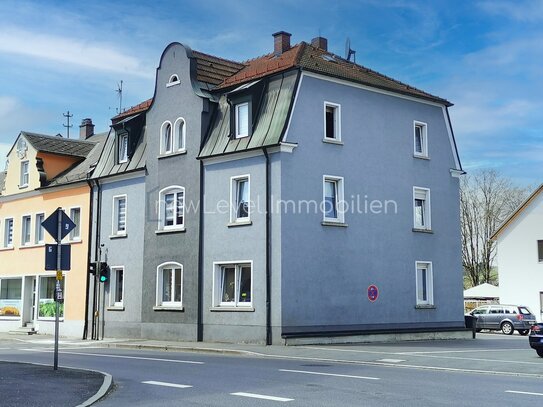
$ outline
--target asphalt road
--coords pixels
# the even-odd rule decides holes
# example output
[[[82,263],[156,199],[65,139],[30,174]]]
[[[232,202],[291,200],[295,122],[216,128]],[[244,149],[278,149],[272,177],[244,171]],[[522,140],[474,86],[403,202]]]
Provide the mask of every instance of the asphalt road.
[[[116,389],[96,406],[270,406],[284,404],[295,406],[433,406],[444,405],[481,406],[543,404],[543,359],[527,348],[525,337],[506,337],[499,335],[480,335],[478,341],[445,341],[347,346],[311,347],[289,350],[289,356],[264,357],[119,349],[100,349],[78,344],[61,346],[60,365],[100,370],[113,374]],[[50,363],[53,356],[50,347],[37,342],[0,343],[0,360],[23,361]],[[291,354],[310,350],[322,357],[299,360]],[[335,356],[352,363],[324,362]],[[358,355],[369,356],[375,362],[361,361]],[[486,368],[490,360],[493,365],[491,370]],[[452,364],[454,370],[445,368]]]

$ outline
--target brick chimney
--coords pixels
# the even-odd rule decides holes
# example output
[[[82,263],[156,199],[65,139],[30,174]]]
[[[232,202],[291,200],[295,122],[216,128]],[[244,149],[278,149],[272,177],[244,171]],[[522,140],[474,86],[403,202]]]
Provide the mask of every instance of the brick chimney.
[[[327,39],[319,36],[320,37],[313,38],[311,42],[311,45],[314,47],[327,51]]]
[[[278,56],[290,49],[290,40],[291,34],[284,31],[280,31],[273,34],[274,40],[274,53],[277,57]]]
[[[84,140],[89,138],[90,137],[94,134],[94,125],[91,118],[87,118],[83,119],[81,124],[80,127],[80,136],[79,138]]]

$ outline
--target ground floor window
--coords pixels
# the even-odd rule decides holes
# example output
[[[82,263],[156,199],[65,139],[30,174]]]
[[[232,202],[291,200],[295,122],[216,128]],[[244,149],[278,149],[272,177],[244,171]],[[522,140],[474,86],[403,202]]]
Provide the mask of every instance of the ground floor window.
[[[215,292],[214,305],[220,307],[247,307],[252,305],[252,267],[251,263],[230,263],[228,264],[215,264]]]
[[[158,283],[157,288],[157,306],[174,307],[182,307],[182,294],[183,266],[178,263],[164,263],[157,268],[157,279]]]
[[[120,267],[111,267],[110,294],[110,305],[114,307],[123,307],[124,287],[124,268]]]
[[[22,311],[22,278],[11,278],[7,279],[0,279],[0,317],[21,317]]]
[[[55,276],[47,277],[39,277],[39,303],[38,318],[54,318],[56,312],[55,291],[56,283],[57,281]],[[64,304],[60,304],[60,317],[63,318],[64,316]],[[64,285],[64,278],[60,283],[61,288],[63,291],[65,298]]]
[[[431,262],[416,262],[416,290],[417,292],[416,297],[417,301],[417,305],[433,305],[433,285],[432,266]]]

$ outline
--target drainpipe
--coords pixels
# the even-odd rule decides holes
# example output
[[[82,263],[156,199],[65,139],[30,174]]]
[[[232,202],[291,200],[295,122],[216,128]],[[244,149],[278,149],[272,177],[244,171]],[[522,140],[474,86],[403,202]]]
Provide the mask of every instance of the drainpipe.
[[[100,260],[100,245],[101,235],[100,231],[101,219],[101,200],[102,192],[99,180],[95,179],[95,184],[97,189],[96,220],[96,229],[95,252],[95,260]],[[99,270],[97,266],[94,281],[94,294],[93,298],[92,325],[92,339],[98,340],[97,322],[95,317],[96,313],[97,297],[97,290],[99,289],[98,278]]]
[[[202,160],[200,160],[200,192],[199,197],[200,201],[199,220],[199,231],[198,276],[197,312],[197,342],[203,342],[203,291],[204,290],[203,283],[203,253],[204,239],[203,232],[204,210],[203,206],[204,202],[204,169]]]
[[[271,312],[271,215],[270,211],[271,207],[271,196],[270,192],[271,188],[270,176],[271,176],[269,155],[266,147],[264,147],[263,151],[266,161],[266,345],[272,345]]]
[[[89,290],[89,280],[90,276],[89,273],[89,269],[91,261],[91,253],[92,251],[90,242],[91,242],[92,237],[93,205],[93,189],[92,182],[87,177],[87,184],[89,185],[90,193],[89,218],[89,229],[87,261],[86,279],[85,292],[85,319],[84,324],[83,335],[82,339],[85,340],[87,339],[88,331],[88,321],[89,299],[90,295]]]

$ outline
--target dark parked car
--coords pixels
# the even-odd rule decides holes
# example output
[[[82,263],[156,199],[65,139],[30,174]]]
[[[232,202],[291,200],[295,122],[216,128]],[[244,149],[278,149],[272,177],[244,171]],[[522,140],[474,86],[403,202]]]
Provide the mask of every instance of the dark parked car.
[[[535,349],[538,355],[543,358],[543,323],[539,323],[532,326],[531,329],[529,339],[529,343],[532,348]]]
[[[536,323],[536,318],[527,307],[523,306],[497,304],[499,305],[488,305],[479,307],[470,312],[471,315],[477,318],[476,325],[477,333],[483,329],[496,330],[500,330],[507,335],[512,335],[516,329],[522,335],[527,335],[530,331],[531,326]]]

